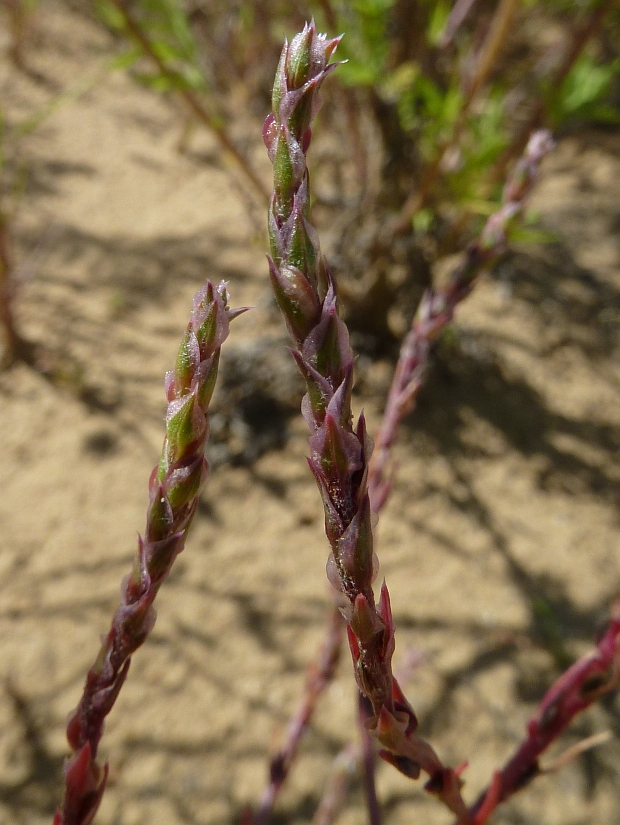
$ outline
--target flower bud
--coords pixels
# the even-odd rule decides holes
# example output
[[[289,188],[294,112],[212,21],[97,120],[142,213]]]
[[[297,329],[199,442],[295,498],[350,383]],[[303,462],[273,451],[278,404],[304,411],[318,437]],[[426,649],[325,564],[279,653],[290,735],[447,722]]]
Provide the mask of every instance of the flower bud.
[[[206,470],[206,464],[205,459],[201,456],[187,466],[176,468],[170,472],[164,481],[167,497],[173,510],[178,511],[192,501],[199,492]]]
[[[291,231],[286,249],[286,256],[287,262],[298,268],[314,281],[316,281],[316,274],[317,250],[309,232],[307,222],[300,210],[295,209],[292,218],[292,222]]]
[[[363,594],[359,593],[356,597],[353,607],[353,612],[350,624],[356,636],[364,647],[368,645],[376,635],[384,629],[384,625],[374,609]]]
[[[151,494],[151,501],[147,516],[147,530],[146,537],[147,541],[151,542],[160,540],[168,535],[173,521],[173,514],[171,506],[162,484],[158,483],[154,488]]]
[[[195,395],[192,393],[171,403],[168,408],[167,423],[168,456],[167,457],[168,465],[183,458],[185,452],[191,444],[201,438],[206,427],[206,423],[204,414],[197,405]]]
[[[279,110],[281,100],[286,91],[287,76],[286,69],[286,65],[289,47],[286,41],[281,53],[274,81],[272,93],[272,106],[273,112],[277,114]]]
[[[190,323],[187,328],[183,341],[178,352],[175,367],[175,386],[176,392],[187,391],[191,384],[194,373],[200,361],[200,350],[197,338]]]
[[[269,270],[276,301],[286,320],[292,334],[299,343],[303,342],[312,328],[316,325],[320,311],[318,298],[307,278],[300,269],[294,266],[284,265],[278,269],[270,258],[269,261]]]
[[[313,41],[316,35],[313,23],[310,25],[306,24],[303,30],[294,37],[289,48],[286,63],[286,76],[289,89],[300,89],[306,82],[309,78],[310,74],[312,59],[312,49]]]

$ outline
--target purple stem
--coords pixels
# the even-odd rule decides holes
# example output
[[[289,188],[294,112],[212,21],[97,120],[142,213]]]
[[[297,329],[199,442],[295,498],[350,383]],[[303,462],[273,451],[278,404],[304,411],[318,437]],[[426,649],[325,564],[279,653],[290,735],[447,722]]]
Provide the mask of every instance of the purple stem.
[[[369,819],[369,825],[381,825],[382,821],[381,810],[377,795],[375,778],[376,766],[376,754],[373,742],[368,732],[366,724],[373,716],[373,710],[370,701],[360,693],[358,693],[358,716],[361,744],[361,759],[364,788]]]
[[[610,621],[595,649],[578,660],[552,685],[539,705],[536,715],[529,722],[526,736],[513,755],[500,771],[496,771],[489,785],[470,809],[471,825],[484,825],[497,806],[528,784],[541,772],[538,759],[542,753],[566,728],[575,717],[603,695],[611,691],[620,682],[620,599],[612,608]]]
[[[300,741],[308,726],[319,697],[332,680],[341,652],[344,627],[344,621],[337,607],[333,606],[330,610],[324,639],[316,659],[308,665],[304,694],[288,727],[286,738],[276,754],[271,759],[269,765],[269,782],[263,793],[258,809],[251,821],[253,825],[266,825],[271,814],[277,796],[289,773],[296,755]]]
[[[423,382],[431,346],[452,319],[457,305],[469,294],[480,271],[495,262],[505,250],[508,229],[517,217],[522,214],[525,202],[537,178],[540,161],[554,147],[549,131],[541,130],[531,136],[524,155],[516,165],[504,188],[503,203],[500,209],[489,217],[479,238],[468,247],[463,261],[453,272],[447,286],[439,290],[431,288],[424,293],[410,330],[403,342],[381,425],[375,437],[375,447],[369,467],[368,486],[372,509],[377,513],[385,502],[391,486],[386,474],[391,449],[394,443],[400,422],[414,407],[417,394]]]

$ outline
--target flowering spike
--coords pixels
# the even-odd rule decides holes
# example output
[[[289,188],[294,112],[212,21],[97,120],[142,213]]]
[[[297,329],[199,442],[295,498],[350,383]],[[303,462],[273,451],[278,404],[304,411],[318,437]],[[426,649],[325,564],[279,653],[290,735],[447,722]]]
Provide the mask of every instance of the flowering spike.
[[[326,574],[329,581],[336,591],[342,592],[342,581],[333,552],[329,554],[329,556],[326,565]]]
[[[198,405],[202,410],[206,410],[209,406],[215,387],[218,370],[220,354],[220,349],[217,349],[213,355],[200,363],[194,375],[192,382],[191,389],[195,392]]]
[[[308,224],[303,214],[297,209],[292,214],[290,231],[286,251],[286,258],[291,264],[306,273],[311,283],[316,284],[316,250],[308,228]]]
[[[206,426],[204,415],[198,406],[196,396],[192,393],[170,403],[167,418],[168,458],[169,465],[183,458],[188,448],[201,437]]]
[[[333,417],[343,429],[350,431],[352,427],[351,398],[353,386],[353,364],[352,362],[347,365],[342,382],[333,395],[329,402],[327,413]],[[359,424],[364,420],[362,415],[355,433],[356,441],[364,447],[364,442],[359,436]]]
[[[298,145],[294,144],[285,127],[280,126],[275,144],[273,164],[277,182],[275,186],[278,201],[282,204],[280,214],[285,214],[284,209],[289,203],[292,205],[294,190],[296,179],[293,158],[297,153]]]
[[[347,633],[351,652],[353,660],[355,667],[358,664],[361,653],[361,651],[357,636],[355,634],[350,624],[347,624]]]
[[[159,466],[153,470],[149,484],[150,496],[145,537],[139,538],[137,555],[131,572],[122,583],[121,600],[99,653],[87,676],[82,698],[67,724],[67,739],[74,754],[66,764],[65,796],[62,808],[55,814],[54,825],[90,825],[104,790],[107,776],[107,765],[102,771],[96,763],[97,750],[105,718],[110,711],[127,674],[132,655],[148,636],[156,619],[153,601],[175,558],[182,551],[207,468],[204,451],[208,429],[206,414],[217,374],[220,346],[227,336],[230,320],[239,312],[229,310],[226,283],[215,286],[208,282],[195,296],[191,318],[177,357],[174,371],[166,374],[165,389],[169,404],[166,419],[166,435]]]
[[[334,486],[337,488],[346,483],[346,478],[350,476],[361,466],[360,455],[360,445],[354,435],[340,427],[338,422],[328,413],[325,417],[322,427],[310,438],[310,444],[312,456],[319,465],[330,487]]]
[[[173,520],[173,512],[165,490],[161,483],[157,483],[154,488],[151,494],[151,502],[147,517],[147,540],[152,541],[157,541],[167,535]]]
[[[195,499],[202,485],[207,470],[205,458],[199,455],[191,463],[171,469],[164,483],[168,499],[173,510],[178,510],[187,505]]]
[[[305,155],[311,138],[311,121],[319,108],[319,89],[335,64],[327,65],[340,39],[329,40],[318,33],[311,22],[282,51],[272,95],[273,112],[266,120],[263,135],[275,175],[268,222],[271,253],[270,274],[277,302],[295,344],[294,356],[307,387],[301,409],[311,431],[309,465],[317,482],[324,506],[326,534],[332,550],[327,563],[328,580],[347,597],[349,603],[343,610],[358,687],[373,705],[374,721],[370,729],[392,756],[414,776],[420,766],[432,776],[440,765],[431,748],[414,736],[415,715],[392,679],[391,662],[394,640],[393,624],[386,590],[377,609],[371,584],[377,567],[374,555],[370,504],[367,489],[368,466],[372,449],[363,418],[353,427],[351,397],[354,358],[347,329],[339,315],[334,282],[321,253],[318,238],[309,221],[308,174]]]
[[[312,422],[308,422],[313,430],[323,422],[325,413],[332,393],[333,392],[329,381],[316,370],[311,364],[304,360],[301,354],[293,350],[292,354],[306,382],[308,392],[306,398],[309,403]]]
[[[310,23],[283,49],[274,85],[273,112],[266,120],[263,135],[274,170],[274,188],[268,222],[272,257],[270,272],[276,298],[296,346],[294,356],[308,388],[301,408],[312,432],[310,466],[319,486],[324,503],[326,532],[332,547],[332,557],[328,565],[331,581],[339,577],[340,587],[354,601],[362,581],[369,610],[375,610],[371,586],[372,572],[372,541],[369,537],[370,524],[364,502],[367,453],[367,445],[352,428],[351,401],[353,357],[346,328],[339,317],[334,285],[321,253],[317,235],[308,218],[309,191],[305,155],[311,136],[310,121],[319,109],[318,90],[331,69],[327,64],[340,39],[329,40],[316,32],[314,23]]]
[[[63,825],[68,821],[78,822],[82,825],[91,825],[98,808],[107,782],[108,772],[108,765],[104,767],[102,777],[100,770],[92,760],[90,743],[86,742],[73,757],[66,761],[64,768],[66,789],[66,809],[71,819],[63,818],[60,811],[55,814],[54,824]]]
[[[379,749],[379,756],[392,765],[401,773],[408,778],[415,780],[419,778],[421,768],[419,764],[407,756],[398,756],[385,749]]]
[[[373,539],[370,518],[370,506],[364,501],[361,507],[354,515],[338,542],[338,551],[341,562],[343,568],[354,582],[356,589],[360,591],[371,592],[373,565]]]

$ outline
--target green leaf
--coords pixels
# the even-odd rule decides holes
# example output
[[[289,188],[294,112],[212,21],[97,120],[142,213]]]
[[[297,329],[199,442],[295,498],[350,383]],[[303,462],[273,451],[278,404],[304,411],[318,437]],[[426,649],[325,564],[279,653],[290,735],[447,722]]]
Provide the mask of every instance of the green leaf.
[[[556,122],[560,123],[568,119],[595,119],[597,111],[606,116],[615,117],[614,106],[607,108],[610,104],[604,101],[605,96],[610,92],[612,83],[620,73],[620,58],[607,64],[599,65],[587,54],[583,54],[578,59],[565,79],[551,106],[552,114]]]
[[[433,6],[426,34],[428,42],[433,46],[438,44],[443,34],[450,14],[451,8],[450,4],[441,0],[437,0]]]
[[[415,61],[409,61],[402,64],[387,76],[381,86],[381,91],[383,98],[396,103],[413,85],[420,74],[420,67]]]
[[[348,62],[339,69],[338,77],[344,85],[375,85],[381,82],[385,77],[390,41],[387,29],[394,0],[353,0],[338,7],[338,28],[342,31],[346,31],[347,35],[339,48],[339,52]]]
[[[434,213],[432,209],[428,208],[422,208],[415,213],[412,219],[412,223],[414,231],[419,234],[426,234],[431,228],[434,218]]]
[[[142,50],[136,46],[132,46],[124,52],[112,59],[108,64],[110,71],[125,70],[131,67],[142,55]]]
[[[560,240],[557,233],[537,227],[526,226],[517,224],[513,224],[508,233],[508,238],[511,243],[517,243],[525,246],[542,245],[556,243]]]
[[[139,83],[159,93],[164,93],[176,88],[181,88],[174,82],[174,76],[163,75],[158,73],[157,74],[142,72],[134,72],[132,75]]]
[[[107,0],[96,0],[96,13],[105,25],[109,28],[115,31],[123,31],[125,28],[125,21],[122,14],[112,3]]]
[[[620,124],[620,107],[609,103],[599,103],[593,107],[591,115],[592,119],[602,124],[606,124],[615,125]]]

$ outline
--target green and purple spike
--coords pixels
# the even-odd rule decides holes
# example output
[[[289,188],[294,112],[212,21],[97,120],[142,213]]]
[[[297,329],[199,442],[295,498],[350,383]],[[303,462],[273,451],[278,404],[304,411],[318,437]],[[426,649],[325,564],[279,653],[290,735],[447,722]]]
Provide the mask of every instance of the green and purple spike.
[[[381,755],[404,773],[417,778],[421,769],[431,776],[426,788],[440,797],[456,815],[467,817],[456,772],[444,767],[430,746],[415,736],[418,720],[392,674],[391,660],[394,649],[394,630],[387,587],[383,583],[380,600],[376,605],[372,585],[377,566],[373,548],[373,533],[367,478],[372,447],[362,414],[354,427],[351,406],[354,358],[345,324],[340,318],[335,284],[320,250],[317,234],[309,221],[309,180],[305,154],[311,141],[311,123],[320,106],[318,92],[324,80],[337,64],[328,64],[341,38],[330,39],[316,32],[313,22],[283,47],[272,96],[273,110],[264,124],[264,139],[275,174],[268,221],[271,255],[269,269],[276,300],[283,314],[295,347],[293,354],[308,388],[301,409],[311,431],[309,463],[323,499],[326,533],[332,549],[326,569],[331,583],[346,596],[348,634],[358,688],[371,701],[374,713],[368,727],[382,747]]]
[[[182,551],[208,468],[204,453],[208,432],[208,408],[216,381],[221,346],[228,334],[230,320],[245,310],[229,310],[225,282],[216,287],[208,282],[195,296],[191,318],[177,356],[175,369],[167,374],[165,384],[168,403],[165,438],[160,462],[151,475],[145,536],[139,538],[137,554],[132,571],[124,580],[121,589],[121,602],[94,664],[88,672],[82,698],[67,723],[67,737],[74,754],[65,764],[65,794],[62,807],[54,816],[54,825],[88,825],[92,822],[105,789],[108,767],[101,768],[96,761],[98,745],[103,732],[104,720],[111,710],[128,672],[132,654],[144,643],[155,622],[154,600],[176,557]]]

